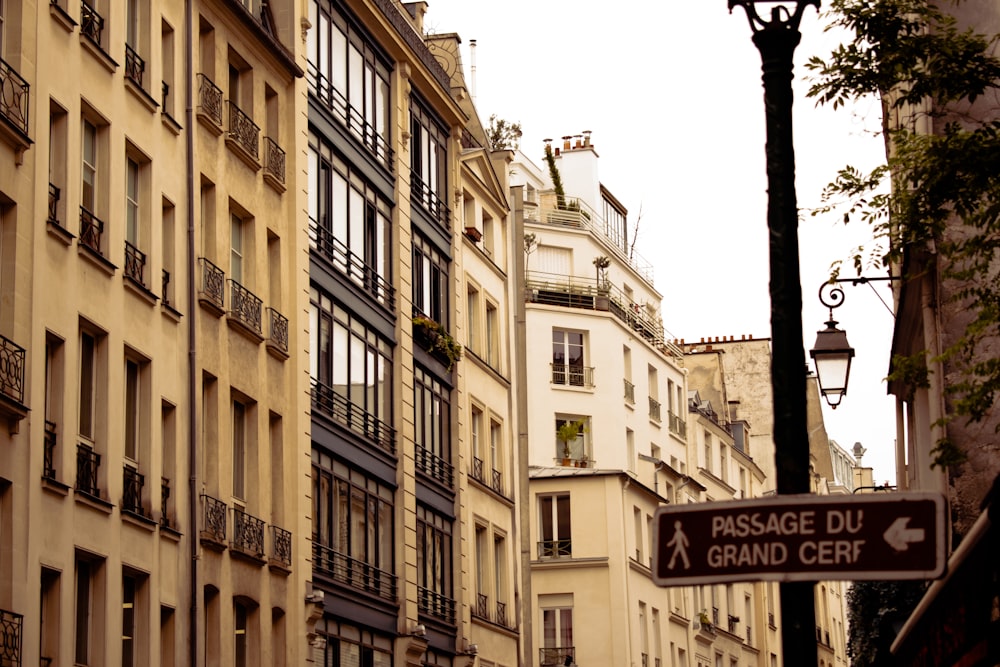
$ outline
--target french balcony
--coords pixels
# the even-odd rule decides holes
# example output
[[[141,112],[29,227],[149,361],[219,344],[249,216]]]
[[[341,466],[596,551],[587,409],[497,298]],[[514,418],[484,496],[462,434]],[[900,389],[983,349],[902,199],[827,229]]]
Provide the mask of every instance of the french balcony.
[[[216,550],[225,549],[227,534],[227,523],[228,507],[225,502],[207,495],[201,495],[203,510],[202,514],[201,539],[202,544]]]
[[[279,191],[284,191],[285,187],[286,171],[286,155],[284,150],[270,137],[264,137],[263,141],[264,147],[264,156],[263,173],[266,181]]]
[[[649,405],[649,411],[648,415],[650,419],[656,422],[661,422],[661,406],[660,402],[650,396],[648,399]]]
[[[568,558],[572,557],[572,546],[571,539],[558,539],[554,540],[542,540],[537,543],[538,559],[553,558]]]
[[[446,486],[450,488],[453,486],[453,466],[443,458],[424,447],[417,445],[415,447],[415,464],[417,469]]]
[[[360,436],[376,447],[395,457],[395,431],[390,425],[356,404],[331,387],[313,378],[311,392],[313,410],[331,419],[342,427]]]
[[[493,622],[504,627],[508,627],[506,603],[499,600],[496,604],[496,615]]]
[[[87,248],[98,255],[103,257],[102,242],[102,238],[105,225],[103,220],[99,219],[95,214],[85,207],[80,206],[80,233],[79,242]]]
[[[161,107],[167,112],[171,107],[169,106],[170,96],[170,85],[165,81],[161,81]]]
[[[131,466],[125,465],[123,471],[123,487],[122,510],[140,516],[146,516],[145,509],[143,505],[142,492],[145,481],[144,476]]]
[[[84,0],[81,4],[81,34],[100,48],[102,44],[102,34],[104,26],[104,18],[98,13],[94,7]]]
[[[684,418],[672,412],[668,412],[668,423],[670,432],[685,440],[686,437],[686,422]]]
[[[31,143],[28,137],[29,120],[30,85],[21,77],[17,71],[6,62],[0,59],[0,115],[8,126],[18,135],[15,142],[22,151]]]
[[[438,225],[447,232],[451,232],[450,210],[435,191],[416,174],[411,174],[410,186],[411,190],[411,201],[423,208]]]
[[[313,571],[349,587],[370,593],[390,602],[396,602],[397,586],[397,578],[394,574],[367,563],[350,557],[326,546],[313,541]]]
[[[471,476],[476,480],[485,485],[487,483],[484,472],[484,461],[480,458],[473,456]]]
[[[0,664],[4,667],[21,667],[22,663],[23,616],[11,611],[0,609]]]
[[[43,478],[50,480],[56,480],[55,454],[58,440],[57,433],[57,424],[46,419],[45,426],[43,460]]]
[[[198,293],[199,302],[217,315],[225,313],[225,275],[223,271],[206,258],[202,257],[198,259],[199,265],[199,277],[200,281]]]
[[[77,469],[75,489],[79,492],[100,499],[101,494],[98,483],[101,455],[88,445],[80,443],[77,449]]]
[[[61,196],[61,192],[60,188],[50,182],[49,186],[48,199],[48,211],[47,222],[54,225],[62,227],[61,226],[58,213]]]
[[[474,615],[482,619],[489,621],[490,617],[489,600],[487,595],[481,593],[477,593],[476,598],[476,606],[474,611]]]
[[[0,397],[6,398],[18,405],[23,404],[24,396],[25,368],[25,361],[26,353],[25,349],[16,344],[12,340],[0,335]]]
[[[370,266],[360,257],[355,254],[325,226],[319,224],[315,221],[310,222],[311,246],[338,271],[342,274],[361,290],[391,311],[395,312],[395,293],[392,284],[374,268]]]
[[[230,306],[228,313],[229,321],[234,322],[257,338],[263,338],[262,323],[262,300],[242,285],[234,280],[229,279]]]
[[[752,645],[752,629],[749,625],[745,627],[746,641],[748,645]]]
[[[259,143],[260,129],[245,112],[240,109],[231,99],[228,103],[228,120],[229,124],[225,142],[253,169],[259,169]]]
[[[418,585],[418,612],[427,614],[454,625],[456,604],[454,600],[442,594],[424,587]]]
[[[739,618],[732,615],[728,615],[727,620],[727,629],[730,634],[737,634]]]
[[[494,469],[492,470],[491,487],[494,492],[502,496],[505,496],[503,484],[502,472],[498,470]]]
[[[634,406],[635,400],[635,385],[627,379],[623,379],[624,387],[624,400],[629,404]]]
[[[125,245],[125,277],[132,281],[138,285],[145,287],[144,271],[147,259],[145,254],[132,244],[126,240]]]
[[[272,562],[280,565],[286,568],[290,568],[292,563],[292,533],[277,526],[271,525],[271,552],[270,557]]]
[[[169,500],[171,493],[170,480],[164,476],[161,480],[161,508],[160,525],[166,528],[171,528],[171,522],[169,516]]]
[[[640,658],[641,656],[641,667],[650,667],[649,660],[649,655],[646,653],[641,653]]]
[[[171,275],[169,271],[165,269],[162,269],[161,280],[161,299],[164,306],[173,307],[173,301],[171,295],[170,282],[171,284]]]
[[[138,54],[132,46],[125,44],[125,77],[141,89],[143,88],[143,83],[145,67],[145,62]]]
[[[247,513],[239,507],[233,507],[233,539],[230,547],[235,551],[259,560],[263,559],[265,554],[264,537],[264,521]]]
[[[720,615],[718,607],[712,607],[712,625],[718,627],[720,624]]]
[[[198,101],[197,112],[199,120],[216,134],[220,134],[222,130],[223,118],[223,95],[221,90],[210,78],[203,74],[198,74]]]
[[[541,667],[561,667],[567,663],[567,657],[572,663],[575,653],[575,647],[570,646],[564,647],[547,647],[539,648],[539,662]]]
[[[594,368],[575,364],[567,364],[551,363],[551,382],[556,385],[593,388],[594,384]]]
[[[267,335],[266,337],[268,348],[273,349],[282,356],[287,357],[289,349],[288,332],[288,319],[276,310],[269,307],[267,309]]]

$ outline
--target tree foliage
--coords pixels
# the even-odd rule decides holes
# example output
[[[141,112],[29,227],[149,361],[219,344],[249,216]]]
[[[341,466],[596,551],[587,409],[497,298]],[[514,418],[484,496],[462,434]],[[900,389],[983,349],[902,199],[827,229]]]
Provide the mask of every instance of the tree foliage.
[[[519,148],[519,142],[522,136],[521,126],[520,122],[510,122],[493,114],[490,117],[488,126],[485,130],[490,150],[496,151],[501,150],[515,150]]]
[[[875,245],[857,250],[852,260],[859,273],[864,266],[888,267],[890,262],[901,261],[908,251],[936,252],[943,278],[954,286],[953,298],[962,304],[970,318],[963,332],[942,353],[940,360],[949,360],[961,371],[946,388],[953,397],[954,413],[977,422],[987,416],[1000,389],[1000,360],[983,353],[983,342],[1000,337],[1000,274],[996,260],[1000,246],[1000,117],[996,104],[972,106],[980,98],[999,94],[1000,60],[993,53],[997,38],[959,27],[954,18],[926,0],[832,0],[828,29],[845,29],[856,38],[835,48],[827,58],[811,57],[806,66],[812,72],[809,96],[834,108],[874,95],[881,99],[888,160],[868,173],[847,165],[823,191],[822,206],[812,214],[840,213],[845,224],[858,220],[874,228]],[[926,365],[926,351],[909,360],[911,365]]]
[[[864,581],[853,583],[847,594],[849,632],[848,636],[847,653],[853,667],[877,667],[892,663],[890,647],[902,625],[919,602],[924,590],[922,583],[903,581]]]

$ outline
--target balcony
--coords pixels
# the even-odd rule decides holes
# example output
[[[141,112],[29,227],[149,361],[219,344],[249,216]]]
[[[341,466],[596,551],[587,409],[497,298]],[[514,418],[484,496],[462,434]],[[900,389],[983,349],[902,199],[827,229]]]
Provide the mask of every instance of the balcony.
[[[18,420],[26,415],[27,410],[24,406],[25,360],[26,350],[0,334],[0,403],[13,403],[10,407],[19,413],[24,412]],[[15,417],[14,413],[9,415],[11,417]]]
[[[652,397],[648,397],[649,409],[648,417],[655,422],[661,422],[661,403]]]
[[[262,300],[242,285],[234,280],[229,279],[230,307],[228,311],[229,322],[235,324],[258,340],[263,340],[262,319]]]
[[[376,269],[366,264],[364,260],[356,255],[327,229],[313,220],[310,224],[311,245],[319,254],[362,291],[390,310],[395,312],[395,292],[389,281],[378,273]]]
[[[752,630],[751,626],[747,625],[745,629],[746,641],[747,645],[752,645]]]
[[[539,648],[539,662],[541,667],[561,667],[566,664],[571,664],[574,662],[573,658],[575,654],[575,647],[570,646],[566,647],[549,647]],[[569,657],[569,663],[565,662]]]
[[[571,539],[558,539],[554,540],[542,540],[537,543],[538,559],[552,558],[568,558],[572,557],[572,550]]]
[[[197,109],[198,119],[216,135],[222,133],[223,115],[223,95],[221,89],[216,86],[213,81],[203,74],[198,74]]]
[[[448,623],[454,624],[456,604],[454,600],[439,593],[418,585],[418,608],[419,612],[431,615]]]
[[[476,606],[473,612],[473,615],[479,618],[489,621],[490,619],[488,596],[484,594],[478,593],[476,597]]]
[[[241,553],[257,560],[263,560],[265,555],[264,538],[264,521],[247,513],[239,507],[233,507],[233,539],[230,545],[234,553]]]
[[[198,259],[200,282],[198,293],[199,303],[217,315],[225,314],[225,276],[224,272],[207,259],[202,257]]]
[[[28,133],[29,106],[30,98],[29,94],[30,86],[8,63],[0,59],[0,117],[4,122],[7,135],[19,153],[23,152],[31,143]]]
[[[46,419],[45,424],[43,459],[43,479],[56,480],[55,454],[57,443],[57,424]]]
[[[82,206],[80,208],[80,233],[79,242],[85,247],[101,257],[105,256],[102,249],[102,237],[104,229],[104,222],[86,208]]]
[[[124,273],[125,277],[141,287],[145,288],[144,271],[146,263],[146,255],[132,244],[126,240],[125,245],[125,266]]]
[[[554,385],[594,388],[594,368],[575,364],[567,364],[551,363],[551,380]]]
[[[290,568],[292,563],[292,533],[277,526],[271,525],[271,551],[270,558],[272,563],[279,565],[285,568]]]
[[[685,440],[686,437],[686,422],[684,418],[672,412],[668,412],[668,423],[670,432]]]
[[[331,419],[339,425],[364,438],[370,443],[389,454],[395,457],[395,431],[390,425],[351,401],[331,387],[313,378],[311,394],[313,410]]]
[[[503,485],[502,474],[500,470],[493,469],[492,472],[491,487],[498,495],[505,496]]]
[[[266,339],[269,350],[274,350],[281,358],[287,358],[289,349],[288,334],[288,319],[276,310],[269,307],[267,309],[267,320],[268,326]]]
[[[260,129],[245,112],[240,109],[231,99],[228,103],[228,117],[229,125],[226,137],[226,144],[253,169],[259,169],[259,141]]]
[[[21,667],[22,661],[23,616],[11,611],[0,609],[0,666],[7,667]]]
[[[323,545],[313,542],[313,565],[314,571],[352,588],[370,593],[390,602],[396,602],[397,579],[395,575],[370,564],[352,558]]]
[[[143,89],[143,83],[145,63],[132,46],[125,44],[125,78],[135,84],[138,88]]]
[[[48,212],[47,223],[61,227],[58,213],[61,196],[61,192],[60,188],[50,182],[49,186],[48,201]]]
[[[217,551],[221,551],[226,548],[228,507],[225,502],[207,495],[202,495],[203,506],[202,525],[200,535],[202,544]]]
[[[453,466],[444,459],[421,445],[415,445],[415,464],[417,469],[451,489],[453,486]]]
[[[77,458],[76,491],[99,499],[101,495],[98,483],[99,471],[101,456],[88,445],[80,443],[77,450]]]
[[[274,140],[269,137],[264,137],[264,156],[263,173],[265,181],[281,193],[285,190],[286,166],[286,156],[285,152]]]
[[[170,480],[164,476],[161,480],[161,508],[160,525],[165,528],[171,528],[171,522],[169,518],[169,499],[171,494],[170,485]]]
[[[630,405],[634,405],[635,401],[635,385],[627,379],[624,379],[624,400]]]
[[[712,625],[718,627],[720,624],[720,615],[718,607],[712,607]]]
[[[412,330],[414,342],[429,353],[433,357],[445,366],[447,371],[451,371],[455,363],[461,359],[463,347],[453,338],[441,324],[423,314],[417,313],[412,319]]]
[[[162,304],[167,307],[173,308],[173,301],[171,297],[170,285],[171,281],[171,275],[169,271],[165,269],[162,269],[161,280],[161,296]]]
[[[727,620],[728,624],[727,627],[729,634],[737,634],[739,618],[732,615],[728,615]]]
[[[146,516],[145,509],[143,505],[142,492],[144,485],[144,476],[131,466],[125,464],[123,474],[123,486],[122,511],[137,515],[142,517]]]
[[[411,201],[423,208],[440,227],[447,232],[451,232],[450,210],[437,193],[416,174],[411,174],[410,186],[411,190]]]
[[[104,26],[104,19],[96,10],[96,9],[85,1],[81,2],[81,34],[101,49],[102,47],[102,33]]]
[[[498,601],[496,604],[496,616],[493,623],[505,627],[509,627],[508,625],[506,609],[507,606],[505,602]]]

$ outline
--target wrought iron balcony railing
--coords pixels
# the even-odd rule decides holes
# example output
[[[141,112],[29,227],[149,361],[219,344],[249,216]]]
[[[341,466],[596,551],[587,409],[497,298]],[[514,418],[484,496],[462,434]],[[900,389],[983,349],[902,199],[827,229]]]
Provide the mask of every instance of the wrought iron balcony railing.
[[[77,450],[77,460],[76,491],[98,498],[101,496],[98,484],[99,471],[101,456],[88,445],[80,443]]]
[[[343,427],[363,437],[373,445],[395,456],[395,430],[390,425],[351,401],[336,390],[312,378],[312,406],[314,410],[330,418]]]
[[[269,176],[282,185],[285,184],[286,157],[285,152],[274,140],[269,137],[264,137],[264,162],[263,167],[265,176]]]
[[[411,200],[418,204],[446,231],[451,231],[450,210],[437,193],[432,190],[419,176],[412,174],[410,183],[411,189]]]
[[[213,306],[220,311],[224,310],[225,298],[225,275],[223,271],[206,258],[199,258],[201,283],[199,291],[199,299]]]
[[[557,539],[555,540],[543,540],[538,542],[538,558],[567,558],[572,556],[572,544],[571,539]]]
[[[649,418],[654,420],[658,422],[661,420],[661,406],[660,402],[650,396],[648,399],[649,405]]]
[[[506,606],[507,608],[506,602],[497,601],[496,606],[496,615],[494,622],[498,625],[505,627],[509,627],[507,619]]]
[[[277,348],[287,354],[288,352],[288,319],[276,310],[268,306],[267,311],[268,330],[267,335],[267,340]]]
[[[672,412],[668,412],[669,431],[682,438],[686,438],[686,422],[683,417]]]
[[[221,545],[225,544],[227,536],[227,521],[228,507],[225,502],[207,495],[202,495],[203,507],[202,525],[201,532],[202,537]]]
[[[418,586],[418,610],[422,613],[429,614],[449,623],[455,623],[455,614],[456,604],[454,600],[444,595],[421,586]]]
[[[143,88],[143,83],[145,63],[132,46],[125,44],[125,77],[141,88]]]
[[[0,609],[0,664],[4,667],[21,667],[22,661],[23,616],[11,611]]]
[[[221,129],[223,120],[222,114],[223,108],[223,95],[221,89],[215,85],[213,81],[205,75],[200,73],[198,76],[198,107],[197,109],[199,116],[205,119],[211,124]]]
[[[169,518],[169,500],[171,492],[170,489],[170,480],[164,476],[161,480],[161,508],[160,525],[168,528],[171,527],[171,522]]]
[[[473,614],[478,617],[486,620],[490,620],[489,605],[488,596],[481,593],[477,593],[476,598],[476,605]]]
[[[146,263],[146,255],[132,244],[126,240],[125,245],[125,276],[139,285],[145,287],[144,270]]]
[[[30,85],[7,63],[0,58],[0,115],[26,137],[28,133],[29,105],[30,99],[29,95]]]
[[[233,507],[233,536],[232,547],[257,558],[263,558],[265,554],[264,539],[264,521],[247,513],[239,507]]]
[[[169,287],[171,280],[171,275],[169,271],[165,269],[162,269],[161,288],[161,299],[163,304],[167,306],[172,306],[172,301]]]
[[[553,384],[569,386],[586,387],[594,387],[593,373],[595,368],[572,364],[565,364],[551,363],[552,381]]]
[[[100,47],[102,46],[102,33],[104,25],[104,18],[98,13],[94,7],[84,0],[81,4],[81,34]]]
[[[102,237],[104,229],[104,222],[86,208],[82,206],[80,208],[80,243],[99,255],[103,256],[102,243]]]
[[[352,252],[341,240],[334,237],[330,230],[320,225],[315,221],[310,222],[311,242],[313,247],[337,269],[362,290],[371,296],[379,303],[391,310],[395,310],[395,290],[386,277],[379,275],[378,271]]]
[[[47,222],[56,225],[61,225],[58,215],[58,207],[61,196],[61,192],[60,188],[50,182],[49,186],[48,207],[48,213]]]
[[[571,646],[565,647],[547,647],[539,648],[539,661],[541,667],[561,667],[566,664],[566,659],[569,658],[571,663],[575,652],[575,647]]]
[[[752,630],[751,626],[747,625],[745,629],[746,635],[746,641],[748,645],[752,645]]]
[[[727,629],[730,634],[735,634],[737,633],[739,618],[732,615],[728,615],[727,620],[728,624]]]
[[[230,291],[230,304],[229,315],[237,320],[243,325],[258,335],[262,336],[262,300],[235,280],[229,279]]]
[[[633,383],[626,379],[623,379],[624,385],[624,399],[630,404],[635,404],[635,387]]]
[[[367,592],[389,601],[396,601],[397,577],[390,572],[348,556],[321,544],[313,541],[313,564],[314,570],[338,582],[359,590]]]
[[[720,616],[718,607],[712,607],[712,624],[717,627],[720,625],[719,618],[720,620]]]
[[[241,110],[231,99],[228,103],[229,115],[229,125],[227,138],[233,141],[243,150],[254,159],[258,159],[259,153],[259,128],[246,113]]]
[[[167,81],[162,81],[161,94],[161,106],[165,112],[169,115],[169,111],[170,107],[168,103],[170,100],[170,87]]]
[[[18,403],[23,405],[24,395],[25,369],[25,361],[26,353],[25,349],[16,344],[12,340],[0,335],[0,394]]]
[[[484,461],[477,457],[473,457],[471,474],[473,478],[486,485],[486,481],[484,473]]]
[[[290,568],[292,561],[292,545],[291,532],[283,529],[277,526],[271,525],[271,558],[285,566]]]
[[[57,434],[57,425],[54,421],[45,420],[45,426],[43,460],[43,478],[51,480],[56,480],[55,453],[58,441]]]
[[[497,493],[503,496],[505,494],[503,485],[502,472],[498,470],[494,469],[492,471],[491,488]]]
[[[423,446],[415,445],[415,460],[416,468],[450,488],[453,484],[453,466],[447,461]]]
[[[125,465],[123,475],[123,487],[122,510],[128,512],[142,516],[146,516],[142,496],[142,491],[145,482],[144,476],[131,466]]]

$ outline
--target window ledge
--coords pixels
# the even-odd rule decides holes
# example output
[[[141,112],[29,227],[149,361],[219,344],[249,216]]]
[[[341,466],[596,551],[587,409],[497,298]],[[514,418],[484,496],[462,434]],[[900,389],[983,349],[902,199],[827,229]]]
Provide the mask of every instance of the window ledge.
[[[265,182],[274,190],[279,194],[283,194],[286,190],[285,184],[272,173],[265,171],[263,177]]]
[[[101,46],[85,35],[81,35],[81,45],[95,57],[101,65],[105,67],[109,73],[115,73],[119,65]]]
[[[78,250],[79,254],[93,263],[97,266],[109,276],[113,276],[118,267],[112,263],[102,254],[83,244],[78,244]]]
[[[233,329],[256,344],[261,344],[264,340],[263,334],[253,329],[236,316],[231,315],[227,315],[227,322],[232,329]]]
[[[108,515],[112,513],[114,506],[111,502],[103,500],[103,499],[79,490],[74,490],[74,498],[77,503],[91,508]]]
[[[155,531],[156,526],[156,522],[150,518],[132,511],[126,510],[122,510],[121,515],[123,522],[131,524],[141,528],[151,533]]]
[[[159,525],[160,535],[165,538],[175,542],[179,543],[182,536],[182,534],[179,530],[161,523]]]
[[[163,125],[172,133],[176,136],[179,135],[183,128],[177,120],[169,113],[165,111],[161,111],[161,120]]]
[[[145,301],[151,306],[155,306],[159,298],[144,285],[129,276],[125,276],[124,284],[127,289],[138,296]]]
[[[60,4],[52,3],[50,6],[50,14],[54,20],[56,20],[68,33],[72,33],[78,24],[66,11]]]
[[[70,488],[69,485],[63,483],[54,478],[42,476],[42,488],[49,492],[62,497],[68,496]]]
[[[0,136],[14,149],[15,157],[15,164],[19,166],[23,163],[23,154],[33,143],[30,137],[19,128],[9,121],[4,116],[0,116]]]
[[[70,246],[75,238],[76,238],[74,234],[60,224],[55,223],[51,221],[46,222],[48,233],[66,246]]]
[[[286,577],[290,575],[292,571],[290,565],[286,564],[281,561],[271,558],[268,562],[268,570],[281,576],[285,576]]]
[[[237,141],[227,136],[226,141],[227,147],[233,152],[249,167],[254,171],[259,171],[261,168],[261,164],[257,158],[251,154]]]
[[[166,302],[161,302],[161,310],[162,314],[175,322],[175,323],[179,323],[184,315],[181,312],[177,310],[170,304]]]
[[[257,554],[232,544],[230,546],[230,553],[232,557],[252,563],[263,567],[267,562],[263,556],[263,554]]]
[[[199,293],[198,298],[199,304],[217,318],[221,317],[226,314],[225,309],[221,307],[215,300],[203,293]]]
[[[125,86],[151,113],[155,113],[159,106],[155,99],[144,89],[131,79],[127,77],[125,79]]]
[[[277,344],[270,340],[269,339],[266,343],[267,352],[273,357],[281,361],[287,361],[290,357],[288,352]]]
[[[200,123],[214,135],[217,137],[222,134],[223,130],[222,126],[215,118],[199,109],[197,112],[197,117]]]
[[[217,539],[214,534],[206,531],[202,531],[200,539],[201,545],[210,550],[221,553],[227,549],[227,544]]]

